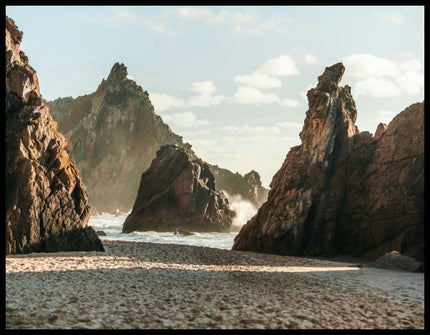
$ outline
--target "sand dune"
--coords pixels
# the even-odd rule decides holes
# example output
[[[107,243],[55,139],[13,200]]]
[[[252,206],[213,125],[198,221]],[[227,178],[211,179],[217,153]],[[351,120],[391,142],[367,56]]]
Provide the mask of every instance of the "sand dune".
[[[233,329],[338,328],[342,329],[357,328],[367,329],[424,328],[424,274],[356,266],[354,262],[326,260],[262,254],[181,245],[103,241],[106,252],[41,253],[26,255],[6,256],[6,329],[25,328],[131,328],[152,329],[156,328],[193,329],[222,328]]]

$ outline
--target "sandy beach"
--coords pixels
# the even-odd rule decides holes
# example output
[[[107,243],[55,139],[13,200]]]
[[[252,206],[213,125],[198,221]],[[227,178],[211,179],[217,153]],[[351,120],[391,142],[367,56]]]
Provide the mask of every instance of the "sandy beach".
[[[6,329],[13,329],[77,329],[81,328],[98,329],[222,329],[295,329],[299,328],[318,329],[375,329],[424,328],[424,274],[357,266],[355,262],[280,256],[183,245],[103,241],[106,252],[38,253],[6,256]]]

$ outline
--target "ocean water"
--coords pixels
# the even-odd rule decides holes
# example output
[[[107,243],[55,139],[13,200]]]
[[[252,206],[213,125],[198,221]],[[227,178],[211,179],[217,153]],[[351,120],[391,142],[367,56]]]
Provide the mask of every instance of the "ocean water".
[[[100,215],[94,215],[90,217],[88,224],[93,227],[96,231],[104,231],[107,236],[98,236],[102,240],[113,240],[139,242],[164,243],[209,247],[230,250],[234,244],[234,239],[244,224],[257,212],[257,208],[252,203],[243,200],[238,196],[229,196],[230,206],[237,213],[229,232],[223,233],[205,233],[193,232],[194,235],[185,236],[181,234],[175,235],[173,231],[159,232],[152,231],[142,232],[134,232],[126,234],[122,234],[122,226],[129,213],[118,213],[118,215],[107,213],[103,213]]]

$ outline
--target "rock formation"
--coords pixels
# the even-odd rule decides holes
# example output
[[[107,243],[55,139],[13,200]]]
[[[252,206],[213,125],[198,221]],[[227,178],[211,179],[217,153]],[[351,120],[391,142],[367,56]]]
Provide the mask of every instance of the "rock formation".
[[[374,137],[368,132],[359,132],[355,124],[357,112],[348,86],[338,87],[345,68],[339,63],[325,69],[324,75],[319,77],[317,87],[307,92],[309,107],[300,137],[302,144],[291,149],[279,171],[274,175],[267,201],[260,208],[257,213],[242,229],[235,239],[233,249],[288,255],[309,256],[333,256],[337,254],[375,258],[393,250],[423,261],[424,231],[424,103],[413,104],[394,118],[388,126],[380,125]]]
[[[20,49],[22,35],[11,18],[6,17],[6,190],[6,254],[84,250],[104,250],[102,245],[93,228],[86,226],[91,212],[87,202],[86,189],[79,176],[78,170],[67,154],[65,138],[58,132],[49,112],[49,108],[42,103],[36,72],[28,63],[28,59]]]
[[[149,167],[159,148],[166,144],[174,144],[187,149],[192,148],[188,143],[184,144],[181,137],[172,132],[168,125],[163,122],[160,116],[156,115],[148,94],[132,80],[127,78],[127,70],[124,64],[115,63],[107,79],[102,81],[95,93],[75,98],[60,98],[48,103],[53,117],[58,123],[59,130],[64,133],[68,141],[70,155],[79,168],[82,178],[88,189],[90,204],[100,211],[114,211],[118,209],[124,212],[129,210],[132,206],[136,197],[141,173]],[[239,188],[256,190],[257,194],[248,196],[251,202],[254,198],[259,201],[267,196],[267,190],[238,175],[235,185]],[[217,183],[220,187],[224,187],[223,178],[224,174],[220,174],[220,179]],[[238,194],[239,190],[231,189],[230,194]]]
[[[48,103],[54,119],[58,122],[59,128],[67,138],[72,159],[76,162],[81,172],[82,178],[88,189],[90,203],[100,211],[114,211],[118,209],[124,212],[130,210],[137,193],[141,172],[148,168],[157,151],[164,144],[175,144],[181,147],[191,148],[190,144],[184,144],[181,137],[175,134],[171,130],[154,111],[147,92],[127,77],[127,69],[123,64],[115,63],[107,79],[102,82],[94,93],[74,99],[70,97],[56,100]]]
[[[233,173],[226,169],[221,168],[216,165],[210,165],[209,163],[210,168],[214,175],[216,182],[216,186],[217,190],[223,190],[232,196],[239,195],[245,200],[249,201],[259,208],[267,198],[269,190],[263,187],[261,182],[260,175],[254,170],[251,171],[243,176],[237,172]]]
[[[208,165],[197,157],[189,150],[173,145],[164,145],[159,150],[149,169],[142,174],[137,197],[131,213],[123,224],[123,232],[128,233],[134,231],[175,231],[179,229],[187,231],[201,232],[228,231],[235,213],[229,209],[228,201],[222,192],[216,191],[214,177]]]

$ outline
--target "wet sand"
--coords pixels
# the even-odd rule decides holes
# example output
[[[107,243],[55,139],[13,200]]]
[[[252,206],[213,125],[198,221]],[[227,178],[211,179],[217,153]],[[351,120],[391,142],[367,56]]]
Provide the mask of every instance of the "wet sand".
[[[387,329],[424,328],[424,274],[357,266],[357,262],[282,256],[182,245],[110,241],[104,240],[105,252],[36,253],[6,256],[6,329],[77,329],[81,328],[100,329],[281,329]]]

